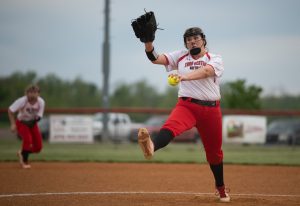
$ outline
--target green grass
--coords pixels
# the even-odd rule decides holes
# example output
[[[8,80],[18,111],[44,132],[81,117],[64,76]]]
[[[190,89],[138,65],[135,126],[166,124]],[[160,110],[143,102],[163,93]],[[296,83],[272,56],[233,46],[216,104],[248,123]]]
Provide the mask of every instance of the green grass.
[[[146,162],[143,157],[138,145],[126,143],[122,144],[101,143],[89,144],[50,144],[45,141],[43,151],[39,154],[35,154],[31,155],[31,160],[36,161],[69,161],[92,162]],[[274,165],[287,165],[300,166],[300,147],[276,146],[252,145],[245,146],[241,145],[224,145],[224,162],[228,164],[251,164]],[[175,163],[206,163],[204,150],[202,144],[184,144],[172,143],[163,149],[156,152],[154,159],[149,162]],[[21,147],[21,141],[16,139],[6,139],[0,138],[0,161],[17,161],[16,152]]]

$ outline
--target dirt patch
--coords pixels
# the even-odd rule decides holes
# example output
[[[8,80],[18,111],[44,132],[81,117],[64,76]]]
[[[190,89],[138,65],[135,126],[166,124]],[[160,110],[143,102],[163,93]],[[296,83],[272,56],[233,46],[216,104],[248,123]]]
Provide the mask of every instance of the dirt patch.
[[[1,183],[0,192],[0,205],[45,205],[67,205],[71,206],[88,205],[155,205],[160,206],[205,205],[209,206],[219,204],[214,195],[213,178],[208,165],[202,164],[170,164],[106,163],[42,163],[34,162],[31,169],[27,170],[21,169],[17,163],[0,163],[0,179]],[[225,165],[225,181],[230,190],[232,200],[230,204],[242,206],[247,205],[273,205],[299,205],[300,199],[300,167],[260,166],[247,166]]]

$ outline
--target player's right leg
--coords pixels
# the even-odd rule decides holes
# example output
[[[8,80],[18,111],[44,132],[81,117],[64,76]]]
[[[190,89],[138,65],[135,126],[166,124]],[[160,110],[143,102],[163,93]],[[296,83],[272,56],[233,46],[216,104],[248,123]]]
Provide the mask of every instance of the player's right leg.
[[[227,193],[224,182],[223,162],[222,139],[222,117],[221,112],[219,108],[212,108],[211,110],[207,110],[211,113],[207,114],[205,109],[202,111],[203,115],[198,115],[198,124],[197,128],[200,134],[204,148],[205,148],[206,158],[209,164],[215,180],[215,184],[216,192],[221,203],[222,202],[230,202],[230,197]],[[205,116],[207,118],[201,118]]]
[[[29,155],[31,152],[32,138],[30,130],[30,128],[19,121],[18,120],[16,121],[17,129],[18,133],[22,140],[22,149],[17,152],[17,155],[19,159],[19,162],[22,168],[26,169],[31,168],[31,167],[28,161]]]
[[[224,185],[220,187],[217,187],[216,190],[216,194],[218,197],[220,201],[220,202],[224,202],[225,203],[230,202],[230,197],[227,192],[228,192],[228,190]]]

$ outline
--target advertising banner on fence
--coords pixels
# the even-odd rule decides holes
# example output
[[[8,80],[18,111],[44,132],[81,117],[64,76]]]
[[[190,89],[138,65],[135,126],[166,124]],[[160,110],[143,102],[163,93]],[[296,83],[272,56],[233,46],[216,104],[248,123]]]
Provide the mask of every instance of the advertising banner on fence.
[[[92,143],[93,141],[93,136],[92,125],[93,123],[92,116],[88,115],[50,115],[50,135],[49,142],[53,143],[56,142],[73,142],[88,143]]]
[[[225,143],[234,143],[255,144],[264,144],[266,141],[266,139],[267,121],[265,116],[242,115],[225,115],[223,118],[223,138]]]

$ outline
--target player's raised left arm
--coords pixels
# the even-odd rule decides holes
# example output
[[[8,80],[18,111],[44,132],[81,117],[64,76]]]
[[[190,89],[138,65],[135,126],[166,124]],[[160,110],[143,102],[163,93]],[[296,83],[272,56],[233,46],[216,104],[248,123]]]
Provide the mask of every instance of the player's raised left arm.
[[[145,44],[145,51],[148,58],[153,64],[167,65],[168,64],[168,60],[166,59],[165,55],[161,55],[156,52],[154,46],[153,47],[153,42],[148,42],[146,43]]]
[[[145,51],[148,58],[152,63],[156,64],[167,65],[168,61],[164,55],[158,55],[153,45],[153,42],[155,38],[155,35],[157,28],[156,18],[154,12],[150,11],[151,12],[147,12],[131,22],[132,27],[136,37],[140,39],[140,41],[144,43],[145,45]]]

